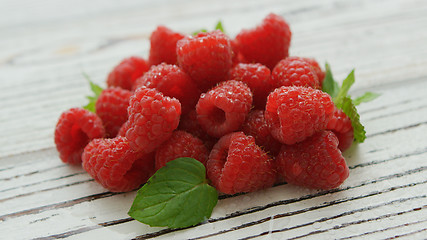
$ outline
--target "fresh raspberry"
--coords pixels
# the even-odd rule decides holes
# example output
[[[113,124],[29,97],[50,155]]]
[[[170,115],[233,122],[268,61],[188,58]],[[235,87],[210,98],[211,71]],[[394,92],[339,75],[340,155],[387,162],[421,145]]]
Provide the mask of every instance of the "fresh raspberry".
[[[270,69],[265,66],[261,64],[253,63],[255,64],[248,64],[240,63],[233,67],[230,73],[230,78],[236,80],[242,81],[246,83],[253,92],[253,103],[256,108],[261,109],[265,109],[265,105],[268,94],[273,90],[270,75]]]
[[[297,57],[290,57],[280,61],[274,68],[271,74],[272,81],[275,88],[283,86],[295,86],[310,87],[318,89],[320,88],[320,84],[315,71],[313,67],[307,62],[301,58]]]
[[[323,82],[323,81],[325,77],[325,73],[322,69],[317,61],[313,58],[301,58],[310,64],[313,68],[319,81],[320,85],[321,87]]]
[[[105,131],[100,118],[95,114],[87,110],[80,108],[71,108],[61,114],[58,121],[55,129],[54,138],[57,150],[58,150],[60,159],[65,163],[74,164],[80,164],[81,162],[83,149],[92,139],[104,137]]]
[[[178,63],[190,76],[194,80],[196,84],[202,91],[206,91],[218,83],[227,79],[229,71],[232,65],[232,52],[230,40],[226,35],[219,30],[207,33],[202,32],[193,37],[189,37],[182,39],[177,42],[177,53]]]
[[[202,141],[198,138],[194,136],[187,132],[178,130],[173,133],[170,139],[165,142],[156,150],[155,159],[155,165],[156,171],[167,164],[166,163],[180,157],[188,157],[193,158],[197,160],[206,165],[206,161],[209,154],[208,150]]]
[[[156,30],[151,33],[150,40],[150,46],[149,59],[148,61],[150,65],[157,65],[163,62],[170,64],[177,64],[176,45],[177,41],[185,37],[183,35],[177,32],[175,32],[168,28],[164,26],[158,26]]]
[[[264,114],[264,110],[252,110],[248,115],[246,120],[242,127],[242,131],[247,135],[254,136],[256,144],[260,146],[272,156],[276,156],[279,152],[282,144],[274,138],[271,134],[268,126],[265,120]]]
[[[155,88],[166,96],[173,97],[180,101],[183,113],[186,113],[190,111],[190,109],[194,109],[197,102],[199,98],[201,93],[188,75],[179,67],[175,65],[171,65],[163,63],[156,66],[152,66],[150,70],[137,80],[135,84],[135,88],[143,86],[150,88]]]
[[[227,194],[233,194],[243,192],[251,192],[270,187],[276,182],[276,174],[273,161],[260,147],[255,144],[255,139],[251,136],[247,136],[242,132],[235,132],[223,136],[213,148],[209,156],[207,163],[207,176],[218,191]]]
[[[320,189],[324,189],[324,190],[336,188],[349,176],[349,169],[341,152],[338,148],[338,138],[330,131],[324,130],[326,131],[320,131],[304,141],[290,146],[283,145],[280,153],[276,158],[276,162],[278,166],[279,172],[284,178],[286,182],[293,184],[310,188]]]
[[[349,148],[352,144],[354,139],[354,133],[350,118],[345,114],[342,110],[335,107],[335,109],[333,115],[330,119],[327,125],[327,129],[328,129],[334,132],[334,134],[338,137],[339,143],[338,147],[342,152]]]
[[[333,113],[334,109],[334,104],[330,96],[326,93],[316,89],[301,87],[288,87],[284,86],[276,89],[269,95],[266,106],[265,117],[266,121],[269,126],[272,136],[284,144],[292,144],[299,142],[312,135],[317,131],[325,129],[327,124]]]
[[[239,50],[238,48],[239,48],[237,41],[235,39],[231,39],[230,41],[232,50],[232,65],[234,66],[240,63],[248,63],[247,61]]]
[[[128,111],[128,117],[127,125],[128,129],[125,135],[128,138],[131,148],[136,151],[141,151],[147,153],[152,152],[172,135],[172,132],[178,127],[181,111],[181,106],[178,100],[174,98],[166,97],[161,93],[155,89],[149,88],[143,86],[137,89],[130,99]]]
[[[230,80],[228,81],[222,82],[217,86],[208,92],[201,95],[196,107],[197,115],[197,119],[202,128],[210,135],[218,138],[228,133],[238,130],[240,126],[241,126],[250,110],[252,103],[252,94],[250,88],[244,83],[240,81]]]
[[[205,145],[209,151],[210,151],[215,144],[218,140],[218,139],[211,136],[207,134],[205,130],[201,127],[197,120],[197,113],[195,109],[193,109],[188,113],[184,115],[181,115],[180,123],[179,124],[178,129],[184,131],[185,131],[202,140]]]
[[[112,87],[103,90],[99,96],[96,102],[96,114],[100,117],[102,121],[108,137],[115,137],[122,125],[126,122],[128,117],[127,110],[129,104],[129,100],[132,93],[128,90],[123,89],[118,87]]]
[[[263,64],[272,69],[282,59],[287,58],[291,40],[291,31],[288,24],[281,16],[271,13],[265,17],[260,25],[253,29],[243,30],[236,36],[235,40],[239,51],[248,62],[254,62]]]
[[[142,184],[146,182],[153,172],[154,162],[153,154],[143,155],[132,150],[126,138],[122,137],[116,137],[118,138],[106,139],[95,139],[88,144],[84,150],[83,157],[83,167],[96,181],[109,190],[113,192],[125,192],[133,190],[137,188]]]
[[[123,124],[122,125],[117,134],[117,136],[120,136],[125,137],[126,135],[126,133],[130,127],[130,125],[129,121],[127,121]]]
[[[145,72],[149,70],[149,67],[147,63],[143,58],[132,56],[133,57],[126,58],[119,63],[109,74],[107,80],[107,86],[110,87],[114,86],[122,88],[128,90],[132,90],[133,85],[138,78],[142,76]]]

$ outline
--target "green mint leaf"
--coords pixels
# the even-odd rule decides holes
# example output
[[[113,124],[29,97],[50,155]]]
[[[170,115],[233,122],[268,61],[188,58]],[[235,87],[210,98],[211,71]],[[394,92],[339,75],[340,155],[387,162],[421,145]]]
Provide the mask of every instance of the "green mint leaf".
[[[83,107],[85,109],[95,113],[96,112],[95,107],[96,102],[99,96],[103,90],[103,88],[91,81],[90,77],[85,73],[83,71],[83,75],[89,83],[90,85],[90,87],[94,95],[95,96],[87,96],[87,98],[89,101],[89,103]]]
[[[354,103],[353,103],[352,99],[346,96],[347,97],[344,97],[341,103],[338,107],[339,108],[350,118],[352,125],[354,133],[354,137],[357,142],[362,143],[366,138],[366,132],[363,125],[362,125],[360,121],[360,117],[358,113]]]
[[[218,196],[216,189],[208,185],[206,177],[206,170],[203,164],[192,158],[185,157],[176,159],[167,163],[165,167],[159,169],[137,193],[137,195],[128,213],[133,218],[150,226],[176,228],[182,228],[192,226],[204,221],[209,218],[215,205],[217,204]]]
[[[225,33],[225,30],[224,29],[221,21],[218,21],[218,22],[215,27],[215,30],[219,30],[224,33]]]
[[[96,99],[97,98],[88,96],[86,97],[89,101],[89,103],[83,107],[83,108],[87,110],[95,113],[96,111],[95,102],[96,104]]]
[[[337,82],[334,80],[330,67],[328,63],[326,63],[325,66],[325,71],[326,71],[324,80],[322,86],[322,91],[326,92],[327,93],[333,98],[335,98],[338,94],[339,90],[339,86]]]
[[[353,99],[353,104],[356,106],[364,102],[368,102],[373,100],[380,96],[380,94],[371,92],[367,92],[362,95],[363,96],[356,97],[358,98]]]
[[[201,29],[197,31],[195,31],[191,34],[194,36],[196,36],[198,33],[203,32],[208,32],[208,30],[206,29]]]
[[[336,105],[340,105],[344,99],[344,98],[349,97],[348,94],[348,92],[352,85],[354,84],[355,80],[354,74],[354,70],[353,69],[343,82],[340,89],[339,90],[337,96],[333,98],[333,100]]]
[[[214,30],[219,30],[223,32],[224,34],[225,32],[223,25],[221,21],[218,21],[216,25],[215,26]],[[193,37],[194,36],[201,32],[206,32],[210,31],[204,28],[202,29],[201,29],[192,33]]]

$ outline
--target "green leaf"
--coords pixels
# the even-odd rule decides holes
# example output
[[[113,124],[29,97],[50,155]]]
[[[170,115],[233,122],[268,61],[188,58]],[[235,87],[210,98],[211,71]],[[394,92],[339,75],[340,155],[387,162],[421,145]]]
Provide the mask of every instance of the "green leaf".
[[[353,104],[356,106],[364,102],[368,102],[373,100],[380,96],[380,94],[371,92],[367,92],[362,95],[363,96],[356,97],[358,98],[353,99]]]
[[[221,21],[218,21],[218,22],[215,27],[215,30],[219,30],[224,33],[225,33],[225,30],[224,29]]]
[[[354,74],[354,70],[352,70],[348,76],[344,80],[341,87],[338,92],[337,96],[333,98],[333,100],[336,105],[340,105],[342,102],[344,98],[348,96],[348,92],[352,85],[354,84],[355,80]]]
[[[367,102],[373,100],[379,96],[379,94],[368,92],[361,96],[353,100],[352,100],[350,95],[348,94],[349,90],[354,83],[355,79],[354,71],[353,69],[350,73],[342,83],[340,88],[338,84],[333,78],[332,73],[330,67],[328,63],[325,64],[326,73],[324,81],[322,85],[322,90],[327,93],[331,96],[336,107],[340,109],[350,118],[352,125],[354,133],[354,137],[357,142],[362,143],[366,138],[366,132],[363,126],[360,121],[360,116],[357,111],[356,106],[363,102]]]
[[[325,69],[326,73],[325,74],[325,78],[322,85],[322,91],[323,91],[327,93],[333,98],[335,98],[338,94],[339,90],[339,86],[337,82],[334,80],[330,67],[328,63],[325,64]]]
[[[223,25],[221,21],[218,21],[216,25],[215,26],[214,30],[219,30],[223,32],[224,34],[225,32]],[[201,29],[192,33],[193,37],[194,36],[201,32],[206,32],[210,31],[204,28],[202,29]]]
[[[83,108],[95,113],[96,112],[95,107],[96,102],[99,96],[103,90],[103,88],[91,81],[90,77],[85,73],[83,71],[83,75],[89,83],[90,85],[91,91],[93,92],[94,96],[89,96],[85,97],[89,100],[89,103],[83,107]]]
[[[166,166],[158,170],[138,192],[136,197],[128,213],[133,218],[141,222],[151,226],[175,228],[182,228],[192,226],[204,221],[209,218],[215,205],[217,204],[218,196],[216,189],[208,185],[206,177],[206,170],[203,164],[192,158],[185,157],[176,159],[167,163]]]
[[[208,32],[208,30],[206,29],[201,29],[197,31],[195,31],[191,34],[194,36],[201,32]]]
[[[346,96],[347,97],[344,97],[340,105],[337,105],[338,108],[342,109],[343,112],[350,118],[352,125],[354,133],[354,137],[357,142],[362,143],[366,138],[366,132],[363,125],[362,125],[360,121],[360,117],[355,106],[352,99]]]

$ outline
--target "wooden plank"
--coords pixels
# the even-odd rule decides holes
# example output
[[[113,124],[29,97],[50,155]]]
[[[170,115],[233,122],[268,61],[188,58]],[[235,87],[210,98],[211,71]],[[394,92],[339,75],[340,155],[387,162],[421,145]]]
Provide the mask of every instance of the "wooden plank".
[[[57,43],[35,52],[31,51],[27,55],[34,60],[12,61],[13,65],[7,64],[5,69],[0,74],[0,79],[5,79],[9,76],[14,76],[14,81],[1,81],[6,85],[2,87],[0,106],[2,110],[1,119],[5,132],[12,138],[1,142],[0,157],[53,146],[52,137],[52,129],[60,113],[68,108],[85,104],[84,96],[89,94],[87,84],[80,72],[85,71],[98,83],[105,86],[104,80],[109,71],[122,57],[137,53],[147,56],[147,38],[154,25],[139,31],[140,37],[133,38],[125,36],[118,44],[108,45],[94,55],[90,53],[104,43],[100,41],[93,42],[86,38],[75,39],[77,34],[81,35],[80,31],[74,31],[72,36],[61,31],[57,33],[62,39],[53,38]],[[426,34],[419,34],[418,29],[425,27],[427,21],[423,7],[399,11],[398,4],[391,4],[387,11],[375,12],[383,5],[377,4],[369,8],[363,4],[354,10],[342,6],[335,7],[331,4],[316,10],[313,5],[307,6],[303,12],[288,10],[294,31],[292,51],[295,55],[313,56],[322,61],[329,60],[338,79],[342,79],[354,66],[359,80],[355,88],[375,88],[383,84],[398,81],[404,82],[408,79],[424,77],[425,56],[427,52],[426,44],[419,44],[426,41]],[[70,38],[88,57],[82,58],[78,51],[70,55],[57,54],[57,50],[69,45],[63,41]],[[321,16],[330,12],[329,17],[321,18],[316,23],[311,20],[298,22],[301,17],[314,12]],[[391,28],[405,33],[383,41],[380,36],[387,36]],[[253,11],[253,19],[253,24],[261,19],[261,14]],[[233,24],[232,32],[250,24]],[[336,48],[341,39],[346,39],[343,46]],[[388,51],[372,51],[380,46]],[[343,22],[351,12],[353,19]],[[42,110],[43,115],[30,113]],[[91,31],[92,25],[81,31]],[[193,22],[188,28],[197,28]],[[371,21],[375,24],[366,25],[366,21]],[[9,118],[9,114],[17,117],[13,119]],[[231,18],[231,14],[226,16],[225,20]],[[405,47],[395,48],[396,44]],[[131,24],[124,24],[131,27],[136,28]],[[177,29],[184,29],[181,24]],[[25,138],[29,133],[32,138]],[[16,75],[17,70],[23,73]],[[316,40],[311,36],[316,34]],[[28,117],[34,118],[33,122]],[[241,18],[247,20],[246,16]],[[24,96],[19,98],[14,96]]]
[[[0,10],[0,129],[4,137],[0,138],[0,231],[7,232],[7,238],[17,239],[66,237],[70,239],[81,239],[105,237],[113,239],[146,238],[175,239],[294,238],[312,239],[316,238],[371,239],[398,237],[410,239],[424,239],[426,232],[426,194],[425,179],[427,144],[424,134],[427,130],[427,76],[425,72],[427,48],[427,32],[419,30],[427,27],[427,1],[312,1],[222,1],[209,2],[192,0],[185,3],[174,1],[124,1],[119,6],[113,1],[80,1],[68,3],[46,0],[38,3],[31,2],[3,1]],[[53,130],[60,113],[68,108],[85,104],[84,96],[90,92],[81,72],[86,72],[98,83],[103,85],[108,71],[124,57],[135,54],[146,57],[149,49],[148,37],[156,25],[164,24],[178,31],[187,32],[214,25],[218,19],[222,19],[230,36],[234,36],[242,28],[255,26],[267,13],[272,11],[283,15],[291,24],[293,35],[291,54],[314,57],[321,62],[329,61],[337,79],[343,79],[352,68],[356,68],[357,81],[351,93],[356,96],[366,90],[380,92],[382,97],[369,104],[361,105],[359,109],[368,134],[366,142],[351,148],[345,154],[351,169],[349,178],[339,189],[331,191],[312,191],[285,184],[257,193],[222,197],[210,220],[198,226],[182,230],[170,230],[149,227],[129,218],[126,213],[136,193],[114,194],[106,191],[79,167],[70,167],[60,162],[53,144]],[[27,4],[25,11],[21,11],[23,3]],[[68,11],[58,11],[66,7]]]
[[[93,224],[93,219],[97,219],[103,223],[127,218],[126,213],[126,208],[130,205],[133,195],[111,195],[103,192],[101,187],[91,182],[83,183],[79,186],[69,186],[65,185],[61,188],[52,188],[52,182],[44,181],[43,182],[32,186],[33,190],[39,188],[41,192],[35,195],[19,196],[9,196],[9,200],[4,200],[1,206],[5,209],[12,209],[23,212],[23,215],[11,215],[4,217],[2,216],[4,226],[11,226],[26,222],[28,225],[36,227],[50,222],[55,223],[58,219],[66,220],[65,212],[73,211],[82,213],[88,218],[84,220],[89,230],[80,234],[92,234],[91,231],[103,231]],[[404,185],[404,183],[410,184],[412,180],[420,178],[419,176],[423,176],[423,172],[416,172],[423,170],[422,165],[427,149],[425,149],[427,143],[424,138],[410,138],[410,136],[416,136],[415,132],[426,131],[426,125],[420,125],[413,128],[403,129],[393,132],[388,132],[374,135],[368,138],[366,142],[347,153],[347,158],[349,162],[353,167],[351,171],[351,177],[344,187],[352,184],[352,180],[360,183],[361,179],[365,181],[375,179],[379,176],[377,172],[378,165],[387,170],[382,172],[382,177],[391,176],[395,174],[407,172],[408,176],[413,176],[415,177],[406,179],[407,182],[402,182],[400,176],[395,182]],[[391,91],[382,94],[383,101],[378,100],[369,105],[370,108],[365,109],[365,114],[373,119],[366,122],[368,127],[373,122],[379,121],[384,123],[394,118],[399,118],[400,114],[396,115],[390,114],[383,117],[384,119],[375,118],[376,115],[381,116],[383,112],[376,109],[383,109],[385,103],[392,102],[392,98],[399,95],[400,87]],[[219,217],[224,217],[237,207],[237,202],[240,209],[237,210],[243,211],[254,207],[252,200],[262,206],[271,202],[257,202],[251,194],[250,201],[246,200],[249,205],[242,205],[244,196],[228,199],[221,200],[219,206],[221,213]],[[305,196],[314,192],[306,192],[296,191],[294,186],[282,186],[280,191],[276,190],[272,193],[283,192],[287,193],[276,196],[276,200],[285,198],[286,199],[292,198],[292,196]],[[83,220],[75,221],[75,216],[71,215],[66,222],[74,222],[75,228],[67,224],[66,229],[60,229],[54,234],[61,234],[72,231],[81,231]],[[106,214],[104,218],[100,217],[93,209],[96,206],[103,206],[116,205],[120,202],[121,208]],[[22,199],[17,202],[35,202],[31,209],[20,208],[12,203],[18,199]],[[393,148],[402,139],[411,139],[407,146],[403,148]],[[43,173],[28,175],[31,171],[31,167],[27,167],[26,178],[34,177],[34,182],[37,183],[38,175],[42,175]],[[303,204],[303,206],[316,206],[328,199],[318,199],[310,203]],[[51,159],[48,164],[42,162],[37,164],[44,164],[45,169],[49,169],[49,165],[56,159],[54,151],[50,153]],[[109,227],[115,228],[122,224],[134,226],[136,223],[133,221],[109,225]],[[387,185],[378,185],[386,188],[394,185],[391,178],[381,182]],[[411,102],[410,97],[417,99],[421,98],[416,93],[412,95],[406,95],[406,102]],[[65,168],[63,174],[65,176],[73,173],[78,170]],[[46,195],[50,196],[51,200],[36,201]],[[344,196],[356,196],[361,193],[357,191],[354,193],[348,193]],[[418,186],[406,186],[403,191],[409,193],[414,192],[406,189]],[[387,167],[387,163],[390,166],[398,165],[403,167],[397,169]],[[68,203],[68,199],[77,199],[76,204]],[[364,204],[355,204],[353,202],[348,206],[364,206]],[[420,199],[416,198],[407,201],[414,201],[419,204]],[[412,89],[422,89],[418,83]],[[83,195],[71,197],[72,192]],[[15,181],[19,182],[24,176],[17,177]],[[224,225],[230,228],[230,222],[228,221]],[[14,170],[20,173],[24,165],[19,169]],[[397,195],[391,195],[397,197],[403,195],[399,192]],[[387,197],[387,200],[393,201],[393,197]],[[402,104],[402,110],[408,104]],[[424,191],[415,191],[422,195]],[[237,220],[238,226],[241,224],[241,220]],[[263,196],[255,193],[253,196]],[[128,204],[123,204],[124,198]],[[85,191],[79,188],[90,189]],[[383,199],[383,196],[379,196],[378,199]],[[383,144],[378,146],[378,141]],[[38,169],[44,169],[39,165]],[[12,171],[10,170],[4,170],[2,172]],[[366,167],[371,168],[370,172]],[[420,84],[424,87],[424,82]],[[364,158],[368,162],[363,162]],[[356,166],[366,166],[361,168]],[[367,186],[367,190],[372,189]],[[328,193],[327,198],[331,198]],[[268,215],[264,211],[263,215]],[[213,226],[203,226],[208,228]],[[404,164],[410,162],[413,164]],[[420,147],[424,146],[424,150]],[[420,161],[418,165],[416,161]],[[421,167],[415,168],[417,165]],[[217,225],[214,229],[218,229]],[[14,183],[11,185],[18,185]],[[69,181],[68,184],[73,182]]]

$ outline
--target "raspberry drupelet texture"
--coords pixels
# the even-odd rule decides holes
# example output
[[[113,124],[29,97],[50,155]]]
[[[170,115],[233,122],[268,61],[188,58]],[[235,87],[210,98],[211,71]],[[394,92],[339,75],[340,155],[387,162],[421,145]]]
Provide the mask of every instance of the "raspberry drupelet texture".
[[[311,58],[303,57],[302,59],[309,63],[311,65],[315,72],[318,78],[320,85],[321,87],[323,82],[323,81],[325,77],[325,73],[322,69],[317,61],[313,58]]]
[[[116,135],[119,136],[125,137],[126,133],[129,129],[130,125],[129,121],[126,121],[121,127],[119,130],[118,134]]]
[[[252,94],[250,88],[244,83],[240,81],[228,80],[229,81],[222,82],[217,86],[206,93],[202,94],[196,106],[197,115],[197,119],[201,127],[210,135],[218,138],[228,133],[238,130],[245,120],[246,117],[250,110],[252,103]]]
[[[293,144],[302,141],[316,132],[325,129],[327,124],[333,113],[334,109],[334,104],[331,98],[328,94],[317,89],[292,86],[294,87],[281,87],[274,90],[268,97],[265,113],[265,118],[273,137],[285,144]]]
[[[301,58],[297,57],[290,57],[280,61],[274,68],[271,74],[272,82],[274,87],[277,88],[283,86],[295,86],[310,87],[318,89],[320,88],[320,84],[316,73],[313,67],[307,62]]]
[[[176,130],[172,135],[170,139],[165,142],[156,150],[155,159],[155,165],[156,171],[167,164],[166,163],[180,157],[190,157],[195,159],[199,161],[205,165],[209,154],[208,150],[204,144],[200,139],[196,137],[191,134],[184,131]]]
[[[264,64],[271,69],[282,59],[287,58],[291,40],[291,31],[288,24],[281,16],[271,13],[265,17],[260,25],[253,29],[243,30],[237,35],[235,39],[238,50],[248,62],[252,62]]]
[[[327,126],[327,130],[328,129],[334,132],[334,134],[338,137],[339,143],[338,147],[342,152],[349,148],[352,144],[354,140],[354,133],[351,121],[350,119],[341,109],[335,108],[333,115],[328,122]]]
[[[83,168],[98,182],[104,187],[113,192],[125,192],[133,190],[137,188],[142,184],[146,182],[150,176],[154,173],[154,158],[153,154],[147,154],[145,155],[134,151],[130,148],[129,143],[125,137],[116,137],[118,138],[106,139],[93,139],[86,147],[83,154]]]
[[[276,174],[273,160],[256,144],[253,136],[247,136],[242,132],[235,132],[223,136],[213,148],[209,156],[207,163],[207,175],[217,190],[223,193],[230,194],[245,192],[251,192],[270,187],[276,182]]]
[[[349,175],[349,169],[341,152],[338,148],[338,140],[334,133],[330,131],[325,130],[317,133],[304,141],[291,146],[283,145],[279,154],[276,158],[279,173],[283,176],[286,182],[297,185],[317,189],[332,189],[337,187],[342,184]]]
[[[201,91],[206,91],[218,83],[227,79],[229,71],[232,65],[232,52],[230,40],[226,35],[219,30],[207,33],[202,32],[193,37],[183,38],[177,42],[177,57],[179,66],[185,70],[190,76]]]
[[[248,115],[246,120],[242,127],[242,131],[247,135],[254,136],[256,144],[263,148],[264,150],[272,156],[276,156],[279,152],[282,144],[278,141],[271,135],[270,130],[265,119],[263,110],[252,110]]]
[[[153,151],[171,136],[173,131],[178,127],[181,111],[181,106],[178,100],[174,98],[167,97],[155,89],[140,86],[130,98],[128,110],[128,120],[125,124],[127,129],[125,135],[129,141],[130,146],[133,150],[148,153]]]
[[[129,104],[129,100],[132,93],[128,90],[123,89],[118,87],[112,87],[103,90],[99,96],[97,100],[95,105],[96,113],[101,119],[103,123],[106,133],[106,137],[114,137],[118,134],[119,130],[123,124],[127,121],[128,117],[127,109]]]
[[[142,77],[137,80],[135,84],[135,89],[142,86],[145,86],[149,88],[154,88],[161,92],[166,96],[173,97],[179,100],[181,104],[182,112],[186,113],[195,108],[195,106],[199,98],[201,93],[200,91],[190,77],[179,66],[173,65],[163,63],[158,65],[151,67],[149,71],[145,73]]]
[[[264,109],[267,97],[269,93],[273,90],[270,75],[270,69],[265,66],[261,64],[253,63],[255,64],[248,64],[240,63],[233,67],[230,73],[230,79],[237,80],[244,82],[249,86],[253,93],[253,104],[256,108],[260,109]]]
[[[240,63],[248,63],[246,59],[244,59],[244,57],[241,52],[240,54],[238,43],[235,39],[231,39],[230,42],[231,42],[232,54],[232,65],[234,66]]]
[[[182,33],[175,32],[168,28],[164,26],[158,26],[155,31],[153,31],[150,37],[150,46],[149,59],[148,61],[150,65],[157,65],[161,63],[175,64],[177,63],[176,46],[177,41],[185,37]]]
[[[60,158],[64,163],[75,164],[81,164],[82,154],[85,147],[93,138],[100,138],[105,136],[105,131],[101,119],[95,114],[87,110],[80,108],[71,108],[61,114],[57,123],[54,134],[54,139]]]
[[[149,70],[149,66],[145,59],[135,56],[123,59],[115,68],[114,66],[113,70],[109,73],[107,80],[107,87],[113,87],[113,86],[122,88],[128,90],[132,90],[134,84],[137,79],[142,76],[145,72]]]
[[[178,127],[179,130],[185,131],[202,140],[205,145],[209,151],[211,150],[213,146],[218,140],[218,138],[213,137],[206,133],[206,132],[200,125],[197,120],[197,113],[195,109],[193,109],[188,113],[184,115],[181,115],[180,123]]]

